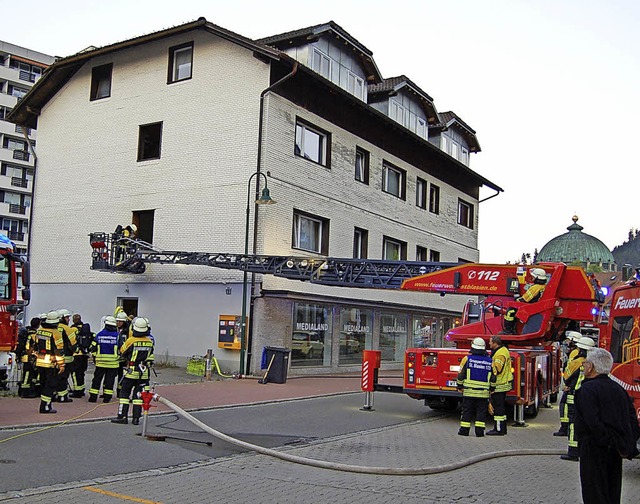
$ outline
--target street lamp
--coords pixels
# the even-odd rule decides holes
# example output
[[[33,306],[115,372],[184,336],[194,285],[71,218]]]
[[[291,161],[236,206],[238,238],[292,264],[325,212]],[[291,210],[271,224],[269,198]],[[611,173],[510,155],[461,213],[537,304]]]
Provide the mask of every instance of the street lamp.
[[[259,199],[255,200],[255,205],[265,205],[277,203],[270,196],[268,186],[267,178],[264,173],[257,171],[251,175],[248,181],[248,187],[246,213],[245,240],[244,251],[244,255],[248,256],[250,207],[251,195],[251,181],[256,176],[262,176],[265,182],[265,186]],[[247,330],[246,318],[247,304],[247,295],[248,273],[245,268],[243,275],[242,303],[241,322],[240,357],[240,362],[239,375],[245,374],[245,349]],[[257,194],[259,184],[259,179],[256,186],[256,192]]]

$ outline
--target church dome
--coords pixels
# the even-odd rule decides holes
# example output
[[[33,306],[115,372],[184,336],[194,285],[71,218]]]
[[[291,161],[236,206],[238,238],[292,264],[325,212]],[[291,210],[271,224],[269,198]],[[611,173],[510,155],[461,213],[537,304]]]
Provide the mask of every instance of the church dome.
[[[578,216],[572,216],[573,224],[567,227],[568,232],[554,238],[542,247],[536,258],[537,262],[563,262],[569,264],[581,263],[586,269],[592,264],[597,264],[605,271],[615,271],[615,260],[611,252],[602,241],[595,237],[582,232],[584,228],[577,224]]]

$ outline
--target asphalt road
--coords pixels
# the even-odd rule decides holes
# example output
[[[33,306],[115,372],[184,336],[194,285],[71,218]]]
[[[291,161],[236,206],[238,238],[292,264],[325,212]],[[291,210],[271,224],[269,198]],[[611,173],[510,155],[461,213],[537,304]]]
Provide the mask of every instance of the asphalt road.
[[[65,425],[44,430],[33,429],[0,431],[0,439],[14,438],[0,444],[0,493],[69,482],[94,479],[120,474],[169,467],[241,453],[242,449],[214,439],[177,415],[150,416],[147,433],[168,437],[166,442],[146,440],[140,437],[141,427],[113,424],[107,421]],[[409,400],[406,396],[395,394],[376,394],[374,412],[362,412],[362,393],[343,395],[250,406],[243,406],[198,412],[194,416],[211,427],[233,437],[266,447],[301,445],[319,439],[424,420],[442,415],[424,406],[421,401]],[[214,442],[211,447],[205,442]]]

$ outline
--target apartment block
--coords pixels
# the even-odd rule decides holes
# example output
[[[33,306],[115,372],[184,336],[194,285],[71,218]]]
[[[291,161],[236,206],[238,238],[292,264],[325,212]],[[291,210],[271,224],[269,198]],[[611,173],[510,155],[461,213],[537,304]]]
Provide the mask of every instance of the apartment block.
[[[9,237],[15,244],[17,253],[26,254],[29,241],[29,223],[32,198],[34,173],[34,158],[29,144],[36,145],[36,132],[34,128],[22,127],[7,121],[7,117],[17,103],[41,77],[45,69],[55,61],[53,57],[0,40],[0,210],[1,232]]]
[[[433,99],[406,76],[384,78],[367,48],[334,21],[254,41],[203,19],[57,60],[9,117],[21,127],[38,127],[38,172],[34,198],[31,254],[33,300],[29,309],[37,313],[63,304],[94,325],[117,306],[150,319],[158,356],[179,362],[212,349],[225,370],[238,371],[238,344],[233,338],[242,309],[243,273],[202,266],[149,264],[144,275],[114,275],[91,270],[90,231],[111,231],[118,225],[135,223],[140,238],[163,250],[242,253],[247,236],[250,252],[264,255],[456,262],[478,260],[479,189],[484,185],[500,193],[500,187],[469,168],[469,155],[480,150],[474,131],[452,112],[438,113]],[[249,372],[259,372],[264,346],[291,348],[291,373],[310,374],[359,370],[362,349],[381,349],[384,368],[399,368],[407,347],[444,345],[446,330],[458,322],[465,299],[394,290],[352,289],[293,281],[269,275],[255,275],[247,288]],[[245,234],[246,207],[266,182],[276,205],[250,205],[249,234]]]

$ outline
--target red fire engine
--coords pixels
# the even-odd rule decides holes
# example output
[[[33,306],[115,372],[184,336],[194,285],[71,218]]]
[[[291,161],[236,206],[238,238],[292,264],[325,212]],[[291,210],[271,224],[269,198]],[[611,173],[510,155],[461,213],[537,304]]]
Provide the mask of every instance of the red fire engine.
[[[16,356],[14,352],[17,346],[19,325],[16,318],[18,311],[18,285],[16,267],[17,263],[22,263],[22,281],[24,288],[21,295],[25,301],[29,301],[29,264],[14,252],[13,243],[4,235],[0,234],[0,388],[6,387],[8,381],[14,381],[17,368]]]

